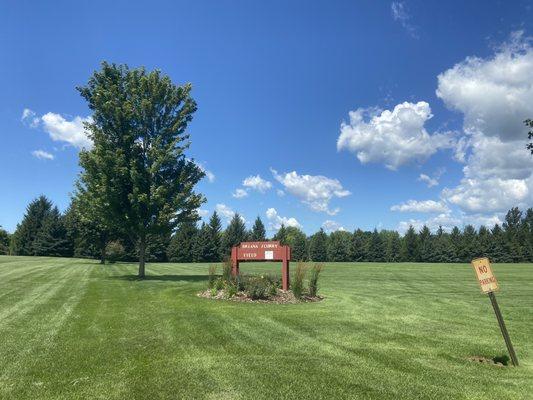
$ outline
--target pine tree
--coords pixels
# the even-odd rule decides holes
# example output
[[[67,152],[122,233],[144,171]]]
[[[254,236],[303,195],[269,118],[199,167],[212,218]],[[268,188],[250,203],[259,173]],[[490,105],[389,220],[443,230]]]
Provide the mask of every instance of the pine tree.
[[[287,244],[291,249],[291,260],[296,261],[308,261],[308,249],[307,238],[304,232],[302,232],[299,228],[295,227],[286,227],[286,240]]]
[[[276,233],[273,238],[274,241],[279,241],[281,245],[287,245],[287,230],[283,223],[281,225],[279,229]]]
[[[370,245],[369,250],[369,261],[375,262],[379,262],[384,261],[385,257],[384,245],[381,237],[377,229],[373,229],[375,230],[371,233]]]
[[[251,236],[251,240],[254,241],[264,241],[266,238],[266,230],[264,225],[262,221],[259,216],[258,216],[255,221],[252,229]]]
[[[208,225],[203,222],[198,232],[195,236],[195,240],[193,244],[193,260],[196,262],[208,262],[213,258],[213,254],[209,254],[211,250],[210,243],[212,239],[210,229]]]
[[[10,242],[10,237],[9,233],[0,226],[0,255],[5,255],[9,254]]]
[[[46,218],[52,211],[53,205],[45,196],[41,196],[34,200],[27,206],[25,214],[20,224],[18,224],[12,239],[12,253],[15,255],[35,255],[33,251],[33,244]]]
[[[190,221],[185,221],[179,224],[176,232],[171,239],[167,251],[168,260],[172,262],[194,262],[194,245],[198,231],[195,221]]]
[[[230,255],[232,247],[237,245],[246,240],[247,234],[245,225],[240,215],[236,213],[231,220],[223,235],[222,242],[223,256],[226,257]]]
[[[335,231],[330,234],[328,239],[327,246],[327,260],[334,262],[342,262],[349,261],[350,256],[351,236],[350,232],[342,231]]]
[[[67,232],[63,218],[58,209],[55,206],[44,219],[35,239],[32,244],[32,254],[38,256],[47,256],[68,257],[72,256],[72,247],[70,242],[67,237]]]
[[[402,245],[402,261],[414,262],[418,260],[418,236],[413,226],[411,224],[408,229],[403,238]]]
[[[322,262],[327,261],[327,246],[328,236],[321,227],[321,229],[318,232],[312,235],[309,239],[309,255],[311,260],[315,262]]]
[[[503,229],[505,234],[505,239],[504,243],[506,252],[508,253],[509,257],[512,262],[520,262],[523,258],[523,254],[522,241],[520,236],[521,232],[522,212],[516,207],[510,209],[506,215],[503,225]]]
[[[385,261],[390,262],[397,262],[400,260],[401,244],[401,239],[399,234],[395,231],[383,231],[383,237],[385,245]]]
[[[526,212],[524,218],[522,222],[523,232],[523,243],[524,261],[533,262],[533,208],[529,208]]]
[[[491,234],[489,230],[483,225],[479,227],[478,234],[478,239],[477,243],[478,247],[477,252],[477,256],[475,257],[488,257],[489,250],[491,242]]]
[[[488,256],[492,262],[509,262],[510,259],[508,255],[505,251],[504,238],[504,233],[499,224],[496,224],[491,231],[491,240],[488,251]]]
[[[453,262],[455,259],[454,249],[450,239],[450,235],[444,232],[442,226],[439,226],[436,234],[434,240],[433,253],[431,261],[441,263]]]
[[[453,252],[453,258],[450,262],[460,262],[462,261],[461,257],[462,247],[462,236],[461,232],[458,227],[454,226],[450,234],[450,241],[452,246]]]
[[[425,262],[431,262],[433,255],[434,248],[433,247],[433,238],[431,232],[428,227],[424,225],[421,230],[418,237],[419,237],[418,244],[419,248],[418,253],[418,261]]]
[[[350,261],[359,262],[364,261],[367,253],[365,246],[366,244],[364,232],[360,229],[358,229],[353,232],[350,249]]]
[[[212,262],[216,262],[221,261],[222,257],[221,239],[222,235],[222,230],[221,221],[216,211],[214,211],[209,221],[209,226],[211,238],[210,248],[206,253],[210,254],[210,258],[206,261]]]
[[[462,262],[469,262],[473,259],[479,257],[479,247],[477,233],[475,229],[472,225],[466,225],[463,231],[461,241],[461,245],[460,250],[459,257]]]

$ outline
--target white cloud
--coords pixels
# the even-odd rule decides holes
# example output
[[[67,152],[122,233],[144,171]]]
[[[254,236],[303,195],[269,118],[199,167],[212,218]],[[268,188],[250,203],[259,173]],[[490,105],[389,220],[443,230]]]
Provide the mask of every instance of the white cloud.
[[[419,178],[416,180],[423,182],[427,184],[427,187],[430,187],[437,186],[439,183],[438,179],[429,177],[428,175],[424,174],[420,174]]]
[[[301,228],[300,223],[296,219],[292,217],[288,218],[279,216],[275,208],[269,208],[266,212],[267,219],[269,220],[269,230],[277,230],[283,225],[287,227],[294,227]]]
[[[464,176],[456,187],[443,189],[441,196],[448,202],[458,206],[467,213],[486,213],[502,212],[514,206],[527,207],[533,203],[533,159],[525,149],[527,127],[522,123],[524,119],[531,116],[532,111],[530,106],[533,102],[533,49],[530,45],[530,40],[524,37],[520,31],[512,35],[510,42],[501,46],[493,56],[488,58],[469,57],[452,68],[439,75],[437,94],[449,107],[462,113],[464,117],[464,130],[467,135],[463,139],[462,159],[465,163],[463,170]]]
[[[285,196],[285,192],[283,190],[279,189],[278,190],[277,188],[276,193],[279,197],[281,197]]]
[[[50,153],[43,150],[36,150],[31,153],[34,157],[35,157],[39,159],[48,160],[52,160],[55,158],[53,154]]]
[[[339,207],[333,210],[329,210],[329,202],[334,198],[340,198],[345,197],[351,194],[349,191],[344,189],[338,180],[325,177],[326,176],[299,175],[294,171],[288,173],[280,174],[275,170],[271,169],[272,173],[276,180],[284,186],[285,190],[298,198],[312,210],[319,212],[325,212],[332,216],[336,214],[340,211]]]
[[[330,220],[326,220],[322,225],[322,227],[327,233],[338,231],[345,231],[345,228],[339,223],[335,221]]]
[[[415,103],[406,102],[396,105],[392,111],[386,109],[380,113],[373,109],[366,109],[360,108],[349,113],[350,123],[341,123],[341,132],[336,144],[339,151],[345,149],[355,153],[361,163],[379,162],[384,164],[388,169],[395,170],[405,164],[416,161],[423,162],[438,150],[444,148],[452,148],[455,144],[454,136],[451,132],[429,134],[424,127],[425,122],[432,117],[431,110],[427,102],[422,101]]]
[[[27,125],[32,128],[36,128],[39,124],[41,120],[37,117],[35,112],[28,108],[25,108],[22,113],[21,120],[25,125]]]
[[[436,94],[452,109],[460,111],[464,116],[464,129],[468,134],[481,133],[486,136],[498,136],[504,141],[525,140],[527,130],[523,122],[527,118],[532,118],[533,90],[533,52],[528,40],[524,40],[521,32],[516,32],[509,43],[505,44],[493,57],[486,59],[475,57],[469,57],[438,76],[438,87]]]
[[[198,209],[197,211],[199,216],[203,218],[204,217],[205,217],[209,214],[209,210],[203,209]]]
[[[243,184],[243,186],[260,192],[263,193],[272,188],[272,183],[260,177],[260,175],[255,175],[257,176],[250,176],[244,179]]]
[[[449,232],[456,226],[462,229],[465,225],[470,224],[476,227],[483,225],[487,227],[492,228],[496,223],[502,225],[502,220],[498,214],[493,214],[489,215],[483,214],[461,214],[455,217],[450,211],[425,220],[415,219],[410,219],[406,221],[401,221],[396,229],[402,234],[404,234],[411,224],[418,232],[425,225],[433,232],[437,231],[440,226],[445,231]]]
[[[205,176],[208,180],[209,183],[213,183],[215,180],[216,179],[214,173],[206,168],[203,163],[197,162],[196,161],[196,165],[204,172]]]
[[[248,192],[244,189],[238,188],[238,190],[237,188],[233,194],[232,192],[232,197],[236,198],[238,199],[243,198],[248,196]]]
[[[235,214],[235,211],[234,211],[228,206],[224,204],[220,203],[216,204],[215,208],[216,212],[224,218],[226,219],[226,222],[228,222],[232,219]],[[246,219],[241,215],[240,216],[241,220],[246,223]]]
[[[413,38],[418,38],[418,35],[416,31],[416,27],[411,23],[411,16],[408,12],[404,1],[393,1],[391,4],[391,12],[394,20],[399,22],[402,26]]]
[[[397,205],[391,206],[391,211],[407,212],[430,213],[443,213],[449,211],[447,205],[442,202],[438,202],[433,200],[418,201],[414,200],[408,200],[407,202]]]
[[[41,119],[42,121],[44,130],[49,134],[52,140],[66,142],[79,149],[90,149],[92,146],[92,142],[87,136],[83,123],[91,121],[91,117],[84,118],[77,116],[73,119],[69,121],[59,114],[49,112],[43,115]]]

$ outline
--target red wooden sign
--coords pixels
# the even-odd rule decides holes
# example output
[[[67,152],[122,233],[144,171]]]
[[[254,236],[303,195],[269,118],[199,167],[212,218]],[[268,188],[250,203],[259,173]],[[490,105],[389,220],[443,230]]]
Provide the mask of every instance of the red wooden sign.
[[[291,256],[291,250],[289,246],[281,245],[279,241],[266,241],[262,242],[241,242],[239,245],[232,248],[231,256],[232,264],[232,271],[234,275],[239,275],[239,263],[247,261],[282,261],[282,286],[283,290],[288,290],[289,286],[289,263]]]

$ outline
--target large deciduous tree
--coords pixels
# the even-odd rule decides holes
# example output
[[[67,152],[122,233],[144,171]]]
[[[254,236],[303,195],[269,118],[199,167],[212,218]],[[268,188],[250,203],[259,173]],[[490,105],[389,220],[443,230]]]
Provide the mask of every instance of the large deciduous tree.
[[[190,95],[192,85],[176,86],[170,79],[157,70],[149,72],[142,68],[131,69],[125,65],[108,64],[104,62],[100,70],[93,73],[86,86],[77,88],[92,110],[92,120],[85,125],[94,148],[80,153],[80,165],[83,170],[80,176],[80,186],[89,193],[92,204],[112,230],[120,231],[137,244],[139,259],[138,276],[145,277],[145,262],[149,236],[169,233],[182,221],[196,216],[196,210],[204,200],[203,196],[194,192],[194,187],[204,175],[201,169],[184,154],[190,143],[186,128],[196,110],[196,104]]]

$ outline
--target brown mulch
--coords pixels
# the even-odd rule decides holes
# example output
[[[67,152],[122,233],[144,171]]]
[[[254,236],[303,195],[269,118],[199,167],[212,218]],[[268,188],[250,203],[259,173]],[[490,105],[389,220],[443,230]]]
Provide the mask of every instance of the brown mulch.
[[[479,356],[471,356],[467,358],[470,361],[485,364],[493,365],[494,366],[503,367],[508,366],[503,364],[503,363],[487,357]]]
[[[226,295],[225,290],[219,290],[215,296],[211,296],[211,290],[206,290],[196,294],[200,297],[218,300],[226,300],[239,302],[283,304],[292,304],[306,302],[317,302],[323,300],[322,296],[311,297],[305,295],[298,300],[291,291],[278,290],[276,295],[272,295],[265,299],[258,299],[254,300],[248,297],[245,292],[238,292],[235,296],[228,298]]]

